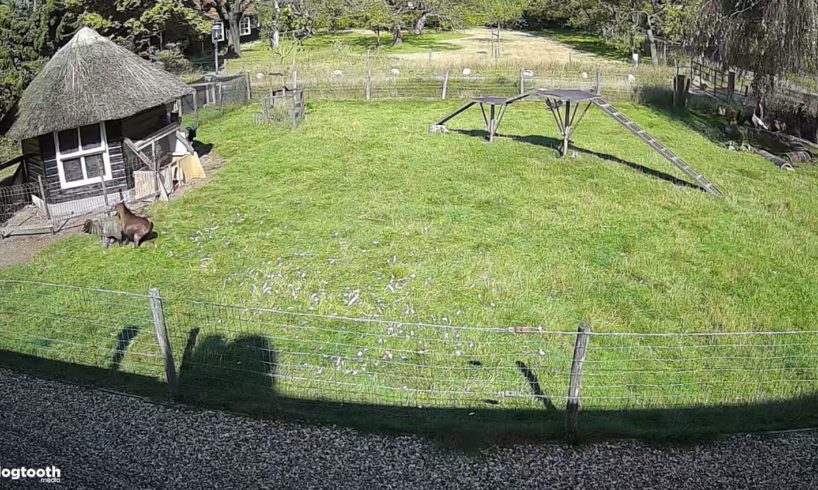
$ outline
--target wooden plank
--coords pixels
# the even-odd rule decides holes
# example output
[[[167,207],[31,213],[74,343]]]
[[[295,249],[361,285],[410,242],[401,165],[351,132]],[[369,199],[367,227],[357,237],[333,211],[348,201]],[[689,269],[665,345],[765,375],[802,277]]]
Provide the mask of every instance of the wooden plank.
[[[178,383],[173,354],[165,320],[163,310],[162,301],[158,288],[151,288],[149,291],[149,301],[156,333],[157,339],[164,361],[166,377],[172,398],[178,395]]]
[[[591,328],[589,324],[583,323],[579,325],[574,350],[569,382],[569,390],[566,408],[566,431],[569,442],[576,443],[579,439],[579,425],[578,414],[580,407],[580,394],[583,366],[587,351],[589,335]]]
[[[24,155],[23,155],[3,163],[0,163],[0,170],[10,167],[19,163],[23,163],[26,159]]]
[[[474,105],[477,102],[471,101],[466,104],[458,109],[447,115],[437,122],[436,125],[443,125],[450,120],[463,112]]]
[[[640,127],[612,106],[600,98],[597,98],[592,101],[607,114],[655,150],[669,162],[688,176],[697,182],[702,189],[715,196],[722,196],[721,191],[701,174],[668,149]]]

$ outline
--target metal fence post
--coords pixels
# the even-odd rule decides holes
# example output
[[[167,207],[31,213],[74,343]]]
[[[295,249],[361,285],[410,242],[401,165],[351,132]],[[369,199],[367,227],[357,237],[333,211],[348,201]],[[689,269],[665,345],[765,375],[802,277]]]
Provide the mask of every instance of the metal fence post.
[[[579,325],[576,339],[571,368],[569,384],[569,391],[566,408],[566,433],[569,442],[574,443],[578,441],[579,430],[578,415],[580,404],[580,393],[583,365],[587,349],[588,340],[591,329],[590,325],[583,323]]]
[[[445,100],[447,98],[447,94],[449,78],[450,73],[448,69],[445,73],[444,78],[442,90],[441,99]]]
[[[166,376],[171,396],[175,398],[178,393],[178,381],[173,356],[171,345],[164,316],[161,296],[157,288],[151,288],[149,291],[149,298],[153,321],[155,328],[157,339],[164,362]]]

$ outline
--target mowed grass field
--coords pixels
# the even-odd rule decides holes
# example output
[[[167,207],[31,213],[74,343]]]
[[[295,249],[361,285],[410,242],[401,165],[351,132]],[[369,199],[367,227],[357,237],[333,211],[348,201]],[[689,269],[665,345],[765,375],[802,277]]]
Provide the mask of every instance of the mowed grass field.
[[[584,320],[597,332],[728,332],[814,330],[818,313],[818,205],[816,169],[784,172],[755,155],[728,151],[688,127],[684,121],[642,106],[620,104],[619,108],[715,183],[726,195],[720,199],[674,181],[682,176],[650,149],[596,109],[591,109],[575,136],[578,158],[560,159],[555,149],[557,132],[551,115],[539,104],[515,104],[502,122],[501,137],[491,145],[482,140],[482,119],[476,109],[451,122],[449,134],[428,134],[428,124],[458,106],[456,102],[311,103],[305,120],[296,130],[251,124],[253,108],[235,110],[200,127],[197,138],[228,162],[207,184],[149,209],[160,237],[137,250],[129,247],[100,248],[96,238],[76,234],[46,247],[31,263],[2,270],[2,276],[143,293],[155,286],[172,301],[200,300],[304,313],[482,327],[540,326],[544,330],[572,331]],[[400,401],[442,406],[465,399],[454,396],[433,397],[433,391],[455,391],[474,383],[489,391],[529,389],[514,365],[519,359],[532,367],[547,395],[565,395],[573,338],[473,336],[461,353],[442,331],[415,330],[444,345],[428,357],[384,361],[378,326],[349,324],[332,354],[353,360],[341,370],[335,357],[309,361],[282,353],[280,370],[303,380],[277,380],[279,390],[294,397],[344,399],[342,382],[367,388],[371,401],[388,400],[384,379],[420,390]],[[752,346],[732,360],[729,350],[719,351],[715,361],[700,351],[655,342],[645,357],[631,354],[614,344],[592,339],[590,374],[585,395],[633,394],[629,387],[611,391],[608,386],[655,386],[650,407],[675,406],[670,396],[680,392],[703,403],[781,400],[814,391],[816,342],[800,336],[797,342]],[[303,352],[307,341],[338,342],[339,335],[270,321],[268,335],[288,338],[273,348]],[[46,323],[19,322],[3,328],[29,329],[44,337],[53,332]],[[507,370],[497,375],[467,371],[471,361]],[[350,373],[360,358],[374,358],[368,366],[374,377]],[[718,370],[717,384],[703,383],[696,368]],[[105,364],[79,348],[72,362]],[[58,306],[71,301],[52,292],[43,301]],[[186,332],[179,332],[173,348],[181,359]],[[436,366],[436,379],[423,378],[423,364]],[[630,402],[617,399],[596,406],[614,409]],[[410,346],[409,329],[392,346]],[[533,398],[510,406],[543,407]],[[138,373],[141,367],[126,357],[123,366]],[[9,301],[23,301],[22,292],[8,292]],[[17,349],[36,354],[38,350],[19,344]],[[760,377],[776,383],[760,389]],[[340,387],[334,393],[323,380]],[[663,387],[670,380],[683,384]]]

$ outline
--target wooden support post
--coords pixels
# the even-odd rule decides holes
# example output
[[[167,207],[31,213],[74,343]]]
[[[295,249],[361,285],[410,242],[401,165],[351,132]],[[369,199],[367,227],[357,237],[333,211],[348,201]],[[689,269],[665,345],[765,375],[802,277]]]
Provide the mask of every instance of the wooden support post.
[[[42,176],[38,174],[38,182],[40,193],[40,198],[43,200],[46,216],[50,223],[51,221],[52,229],[52,233],[54,230],[54,224],[51,215],[49,207],[48,200],[46,193],[45,186],[44,187]]]
[[[448,69],[444,76],[441,99],[445,100],[447,98],[447,94],[449,78],[450,73]]]
[[[149,291],[149,298],[153,321],[155,328],[157,339],[164,362],[166,376],[171,396],[175,398],[178,394],[178,383],[171,345],[165,321],[161,297],[157,288],[151,288]]]
[[[194,113],[196,122],[195,124],[196,130],[200,125],[199,115],[198,108],[198,89],[194,88],[193,101]]]
[[[495,111],[495,105],[491,103],[489,110],[488,128],[489,136],[489,142],[493,142],[495,130],[496,130]]]
[[[105,180],[104,167],[100,176],[104,202],[105,206],[105,212],[106,214],[111,211],[110,206],[108,199],[107,186]]]
[[[568,156],[570,134],[571,132],[570,120],[571,104],[570,100],[566,100],[565,103],[564,128],[563,139],[563,152],[562,156],[564,157]]]
[[[601,74],[599,69],[596,70],[595,79],[596,83],[595,92],[596,95],[601,95]]]
[[[578,328],[570,374],[568,397],[566,407],[566,432],[568,440],[573,444],[577,442],[579,438],[579,427],[578,414],[580,407],[580,393],[583,365],[587,350],[588,341],[591,328],[587,323],[581,323]]]
[[[371,100],[371,64],[370,51],[368,48],[366,56],[366,61],[367,69],[365,83],[366,83],[365,90],[365,98],[367,101]]]
[[[728,72],[727,89],[727,99],[728,103],[732,102],[734,97],[735,91],[736,73],[731,70]]]
[[[521,95],[525,93],[525,69],[521,67],[519,76],[520,94]]]

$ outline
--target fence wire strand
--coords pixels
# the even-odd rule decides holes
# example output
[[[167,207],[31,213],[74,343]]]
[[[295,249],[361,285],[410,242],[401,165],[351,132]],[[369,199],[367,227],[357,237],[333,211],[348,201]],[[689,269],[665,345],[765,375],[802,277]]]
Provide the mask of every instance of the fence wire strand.
[[[269,396],[406,406],[540,408],[565,401],[577,332],[536,327],[476,327],[239,307],[162,297],[161,306],[178,372],[181,393],[192,396],[248,397],[262,399]],[[814,393],[818,387],[818,331],[781,330],[724,332],[590,332],[580,399],[585,408],[674,407],[780,400]],[[164,379],[163,358],[157,339],[150,295],[28,281],[0,280],[0,349],[51,359]]]

